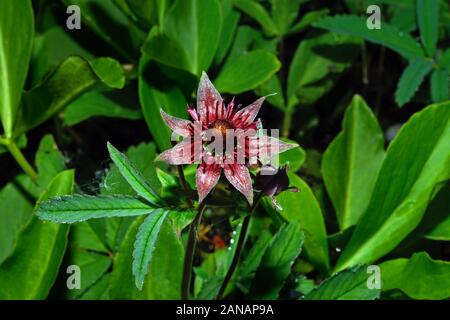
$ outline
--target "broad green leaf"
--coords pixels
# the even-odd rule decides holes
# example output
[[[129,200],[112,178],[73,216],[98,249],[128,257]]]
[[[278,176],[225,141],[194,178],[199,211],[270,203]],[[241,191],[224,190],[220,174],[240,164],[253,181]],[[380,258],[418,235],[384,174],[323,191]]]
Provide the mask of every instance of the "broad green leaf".
[[[286,151],[285,151],[280,154],[279,155],[279,162],[280,166],[284,165],[288,165],[289,171],[294,172],[298,171],[301,167],[305,160],[306,156],[306,154],[304,150],[299,146]],[[296,144],[298,142],[286,138],[282,138],[281,140],[288,143]]]
[[[277,74],[276,73],[254,90],[255,94],[259,96],[267,96],[267,101],[274,106],[282,111],[286,110],[285,109],[285,101],[283,91],[281,87],[281,83],[279,78]]]
[[[300,42],[295,53],[289,69],[287,88],[287,107],[292,110],[298,103],[309,104],[313,103],[324,94],[330,90],[342,72],[348,68],[357,57],[360,51],[360,40],[347,36],[337,35],[327,32],[318,32],[315,30],[307,34],[308,38]]]
[[[215,54],[214,60],[214,64],[220,64],[229,50],[234,38],[237,28],[240,15],[241,14],[233,10],[232,9],[232,0],[222,0],[221,2],[223,21],[222,28],[220,36],[219,45]]]
[[[62,265],[64,271],[70,266],[73,265],[79,266],[81,274],[80,281],[80,289],[75,288],[66,291],[65,298],[68,299],[76,299],[82,295],[94,285],[107,271],[113,262],[109,256],[93,252],[90,252],[85,250],[75,249],[71,253],[66,265]]]
[[[141,112],[139,109],[131,108],[123,106],[109,97],[104,93],[96,91],[86,93],[67,106],[63,116],[64,122],[65,125],[72,126],[77,124],[92,117],[98,116],[118,118],[133,120],[137,120],[143,117]]]
[[[65,166],[65,161],[63,156],[59,151],[53,136],[48,134],[43,137],[40,143],[39,148],[36,154],[35,162],[38,173],[38,183],[41,190],[45,188],[52,179],[60,172],[64,170]]]
[[[91,226],[90,221],[87,221],[79,223],[73,225],[70,230],[69,239],[71,245],[74,249],[91,251],[92,252],[104,253],[106,254],[110,252],[107,243],[97,233],[95,228]]]
[[[450,98],[450,92],[449,94],[450,86],[450,74],[448,69],[440,69],[434,70],[431,76],[431,95],[433,102],[437,103],[445,101]]]
[[[433,61],[422,58],[418,58],[411,61],[408,66],[404,71],[398,83],[397,89],[395,95],[395,99],[398,105],[401,107],[412,99],[414,95],[422,83],[424,79],[432,69],[433,65]]]
[[[438,39],[439,27],[439,0],[417,0],[416,4],[417,12],[418,24],[420,31],[421,40],[426,52],[429,57],[433,57],[435,52]]]
[[[446,299],[450,297],[450,265],[449,261],[432,260],[426,252],[422,252],[413,254],[410,259],[402,258],[384,262],[380,265],[382,281],[382,290],[387,291],[393,289],[399,289],[405,293],[411,298],[420,300],[429,299],[433,300],[442,299]]]
[[[440,241],[445,241],[447,237],[450,240],[450,232],[449,228],[445,233],[445,224],[449,217],[448,210],[448,199],[450,199],[450,182],[448,182],[441,188],[434,188],[439,189],[436,194],[428,205],[419,224],[389,255],[391,257],[400,257],[409,256],[412,252],[423,249],[423,243],[429,242],[423,238]],[[438,231],[440,229],[444,233],[440,234],[436,234],[436,238],[432,235],[434,231]]]
[[[72,223],[84,221],[89,219],[93,219],[109,217],[122,217],[143,215],[151,212],[154,208],[148,204],[136,198],[127,196],[99,196],[77,195],[67,196],[56,197],[47,201],[40,203],[36,210],[37,216],[42,220],[50,221],[60,223]]]
[[[281,36],[285,35],[289,30],[291,25],[297,17],[299,11],[300,5],[303,0],[271,0],[272,9],[271,11],[273,23],[275,24],[277,30],[277,34]]]
[[[366,210],[384,155],[384,144],[383,133],[373,113],[361,97],[356,95],[347,109],[344,116],[342,130],[325,151],[322,161],[322,172],[326,188],[333,203],[341,231],[357,223],[360,216]]]
[[[13,3],[6,1],[1,1],[0,6],[0,112],[0,116],[4,132],[7,138],[11,138],[13,134],[13,128],[19,106],[31,56],[33,43],[34,23],[33,13],[31,1],[27,0],[18,0]]]
[[[280,206],[283,210],[278,212],[283,218],[289,222],[299,222],[301,227],[304,232],[305,236],[304,250],[312,264],[318,268],[321,272],[327,274],[329,267],[329,260],[327,238],[324,220],[322,214],[321,209],[310,187],[299,177],[293,173],[288,173],[290,185],[298,188],[300,192],[294,192],[286,191],[279,194],[276,199]],[[268,210],[276,210],[271,207],[270,202],[266,202],[266,208],[271,208]]]
[[[151,263],[156,242],[163,223],[168,213],[168,211],[161,209],[156,209],[150,213],[141,225],[136,236],[136,241],[134,245],[133,258],[133,274],[135,277],[135,281],[136,287],[141,291],[147,274],[150,263]]]
[[[115,60],[111,58],[98,58],[91,61],[92,69],[100,80],[107,86],[111,88],[118,89],[122,89],[125,84],[125,80],[124,71],[119,63]]]
[[[118,168],[120,172],[125,179],[130,185],[137,193],[139,195],[154,205],[157,205],[161,202],[157,192],[152,186],[147,183],[142,175],[129,160],[125,155],[117,150],[113,145],[108,142],[107,146],[111,158]]]
[[[367,209],[361,217],[348,244],[337,262],[336,270],[341,270],[358,263],[370,263],[385,255],[398,245],[419,223],[429,202],[435,194],[440,183],[450,178],[450,102],[432,105],[417,113],[404,125],[389,147],[382,165]]]
[[[260,264],[262,258],[272,239],[271,233],[267,230],[263,230],[258,236],[257,240],[251,248],[246,256],[243,256],[239,268],[236,272],[235,279],[236,277],[236,286],[247,294],[250,289],[251,283],[255,275],[255,272]]]
[[[235,94],[241,93],[255,88],[266,81],[280,69],[281,65],[275,55],[262,50],[256,50],[235,59],[226,64],[214,82],[217,88],[220,92],[225,92]]]
[[[208,69],[212,62],[217,48],[219,44],[220,34],[222,26],[222,19],[221,6],[217,0],[176,0],[173,6],[164,19],[164,23],[163,30],[154,28],[148,38],[143,48],[145,53],[163,63],[174,67],[188,71],[195,75],[199,76],[201,72]]]
[[[110,280],[110,297],[113,299],[132,299],[143,300],[178,299],[180,298],[184,251],[181,243],[176,234],[170,219],[166,219],[162,226],[155,244],[152,261],[141,292],[136,288],[134,278],[132,272],[132,254],[136,236],[139,227],[144,219],[142,217],[135,220],[129,229],[115,258],[112,272]]]
[[[314,26],[326,29],[335,32],[363,38],[371,42],[385,46],[395,51],[407,59],[412,59],[424,56],[424,52],[418,43],[410,35],[403,32],[385,22],[383,22],[381,29],[368,29],[366,25],[366,19],[367,18],[349,15],[339,15],[341,16],[327,17],[320,20],[314,24]]]
[[[93,285],[77,299],[81,300],[109,300],[109,283],[111,275],[110,273],[106,273]]]
[[[433,229],[430,233],[426,235],[426,238],[434,240],[443,241],[450,241],[450,215],[447,219],[443,221]]]
[[[181,118],[187,118],[187,103],[182,93],[178,87],[174,86],[163,88],[158,88],[154,86],[152,76],[148,67],[149,57],[143,54],[140,64],[139,89],[139,95],[143,114],[149,129],[156,143],[161,151],[171,148],[171,131],[165,123],[160,114],[160,110],[161,108],[167,113],[173,116]]]
[[[14,129],[15,137],[37,126],[47,120],[55,114],[60,111],[76,98],[88,90],[100,85],[112,85],[116,86],[123,82],[117,79],[124,77],[123,71],[117,61],[112,62],[110,58],[99,58],[90,63],[86,60],[80,57],[73,56],[66,59],[40,84],[22,96],[22,102],[17,125]],[[109,71],[104,69],[109,67]]]
[[[166,0],[124,0],[129,7],[129,8],[137,18],[140,22],[147,26],[149,26],[163,22],[164,15],[171,5],[172,1]]]
[[[169,216],[171,219],[173,223],[175,229],[178,235],[180,235],[184,228],[186,228],[194,219],[197,213],[195,210],[189,209],[191,210],[172,210],[169,212]]]
[[[36,187],[32,180],[27,176],[23,174],[20,174],[13,179],[0,190],[0,202],[2,205],[2,210],[0,210],[0,265],[8,255],[12,252],[18,236],[20,232],[32,218],[32,213],[33,205],[37,196]]]
[[[294,261],[301,252],[304,239],[303,233],[298,222],[292,222],[286,225],[283,225],[273,239],[262,257],[261,262],[255,274],[250,291],[250,297],[257,299],[276,299],[286,279],[290,273]]]
[[[367,272],[367,266],[357,266],[340,272],[323,282],[316,288],[306,295],[305,300],[373,300],[378,298],[380,293],[380,289],[370,289],[368,286],[369,277],[373,274]]]
[[[303,16],[301,18],[297,23],[293,25],[291,29],[289,30],[289,34],[292,34],[300,32],[311,25],[315,22],[324,17],[329,13],[329,9],[321,9],[323,10],[312,11],[308,12]]]
[[[21,233],[18,240],[15,248],[13,254],[0,265],[0,299],[45,299],[57,276],[58,270],[63,257],[66,246],[68,230],[68,226],[42,222],[34,216],[31,221]],[[54,196],[72,193],[74,182],[74,170],[68,170],[60,173],[52,180],[46,190],[40,197],[39,202]]]
[[[117,7],[109,1],[99,0],[62,0],[66,6],[75,5],[79,6],[83,23],[82,28],[86,25],[97,35],[111,47],[129,61],[135,60],[138,56],[138,48],[145,36],[144,32],[140,31],[132,25],[126,15]]]
[[[234,5],[249,16],[256,20],[263,28],[268,35],[274,35],[278,33],[277,27],[276,27],[269,14],[263,6],[254,0],[234,0]]]

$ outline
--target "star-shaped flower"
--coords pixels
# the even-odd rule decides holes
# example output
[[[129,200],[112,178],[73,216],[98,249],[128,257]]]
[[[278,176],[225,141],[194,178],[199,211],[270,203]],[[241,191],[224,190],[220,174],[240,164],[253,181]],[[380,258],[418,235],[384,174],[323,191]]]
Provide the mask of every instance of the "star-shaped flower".
[[[197,93],[197,108],[187,108],[193,121],[186,120],[173,117],[161,110],[161,114],[167,125],[177,134],[184,138],[171,149],[165,151],[159,155],[158,159],[175,165],[199,163],[196,174],[196,184],[200,203],[205,198],[218,182],[223,171],[228,181],[239,191],[244,195],[251,205],[253,201],[253,190],[251,177],[248,168],[249,163],[257,161],[266,162],[279,153],[297,146],[297,145],[284,143],[276,138],[262,134],[261,121],[255,120],[265,97],[260,98],[245,108],[239,109],[234,105],[234,99],[226,106],[221,96],[209,79],[206,73],[202,73]],[[227,148],[211,148],[219,142]],[[233,141],[233,145],[230,149],[228,141]]]

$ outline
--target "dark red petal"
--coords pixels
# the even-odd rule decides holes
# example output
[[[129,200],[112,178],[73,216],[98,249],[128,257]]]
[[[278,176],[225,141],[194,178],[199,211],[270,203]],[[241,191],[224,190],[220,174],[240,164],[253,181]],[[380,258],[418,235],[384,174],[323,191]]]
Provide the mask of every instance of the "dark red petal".
[[[213,85],[205,72],[203,72],[200,81],[197,93],[197,112],[202,123],[205,126],[215,121],[217,117],[216,115],[218,111],[216,110],[223,108],[222,99],[219,93]],[[220,114],[223,114],[224,110],[220,110]]]
[[[270,159],[278,154],[299,146],[296,144],[290,143],[286,143],[276,138],[267,135],[263,135],[258,137],[251,137],[258,140],[252,140],[250,148],[250,155],[253,156],[257,155],[259,159],[263,164],[268,162]]]
[[[204,199],[215,186],[219,180],[222,168],[216,164],[211,164],[203,163],[198,166],[196,174],[196,184],[199,197],[199,202],[202,202]]]
[[[201,158],[199,152],[200,154],[202,149],[201,146],[201,141],[193,141],[189,138],[188,138],[180,142],[170,149],[166,150],[158,156],[156,160],[165,162],[174,165],[191,164],[197,161]]]
[[[238,127],[245,127],[251,124],[255,119],[260,109],[262,104],[266,98],[267,97],[262,97],[255,101],[251,104],[235,113],[234,116],[232,116],[231,120],[237,128]]]
[[[188,120],[178,118],[168,115],[164,110],[160,109],[160,112],[163,119],[169,128],[176,133],[184,137],[185,137],[189,136],[193,134],[193,130],[192,123]]]
[[[241,164],[226,164],[224,167],[224,172],[226,177],[231,184],[246,197],[251,206],[253,202],[253,190],[252,183],[249,171],[245,165]]]

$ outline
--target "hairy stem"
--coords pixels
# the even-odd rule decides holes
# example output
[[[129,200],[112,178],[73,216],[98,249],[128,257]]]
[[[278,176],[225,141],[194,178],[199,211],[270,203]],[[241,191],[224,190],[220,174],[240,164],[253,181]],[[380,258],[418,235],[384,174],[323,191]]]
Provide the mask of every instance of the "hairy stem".
[[[189,232],[188,239],[184,261],[183,276],[182,281],[181,296],[183,300],[189,300],[192,268],[195,252],[197,244],[197,232],[199,223],[201,220],[205,206],[205,202],[203,200],[199,205],[197,214],[194,219],[189,228]]]
[[[35,170],[27,160],[24,156],[20,149],[19,149],[14,141],[8,139],[1,142],[6,145],[6,146],[11,154],[22,169],[31,179],[34,183],[38,184],[38,176]]]
[[[219,300],[221,299],[226,289],[228,284],[231,279],[238,264],[241,253],[244,246],[245,241],[249,226],[251,216],[255,210],[263,194],[261,192],[255,201],[253,205],[250,209],[250,213],[244,218],[235,251],[233,257],[232,261],[223,281],[220,288],[216,298]]]

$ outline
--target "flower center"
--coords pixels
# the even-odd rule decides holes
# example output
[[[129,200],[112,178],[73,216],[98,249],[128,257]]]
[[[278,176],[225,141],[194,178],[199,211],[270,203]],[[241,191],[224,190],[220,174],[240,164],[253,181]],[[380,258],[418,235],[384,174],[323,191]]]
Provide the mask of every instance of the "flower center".
[[[213,125],[213,128],[222,134],[223,138],[224,136],[225,138],[227,129],[232,129],[232,126],[228,121],[224,120],[216,120]]]

